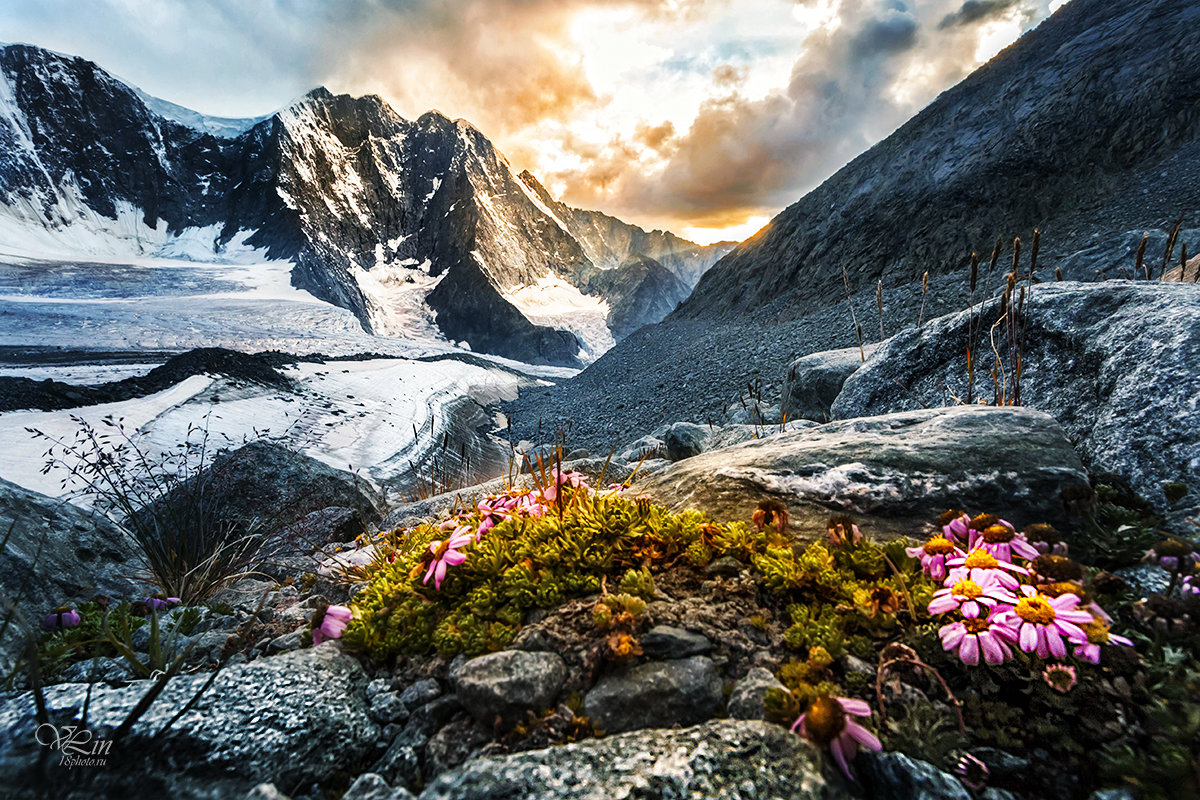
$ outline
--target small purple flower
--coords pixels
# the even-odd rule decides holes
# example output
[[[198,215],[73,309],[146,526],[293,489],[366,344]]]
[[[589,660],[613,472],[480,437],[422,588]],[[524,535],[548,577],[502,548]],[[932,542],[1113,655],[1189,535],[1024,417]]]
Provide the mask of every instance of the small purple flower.
[[[968,753],[962,756],[955,767],[954,771],[959,777],[961,784],[974,791],[979,791],[984,788],[990,776],[990,770],[982,760]]]
[[[77,610],[61,605],[43,619],[43,627],[49,630],[59,630],[76,627],[81,623],[81,616]]]
[[[942,516],[943,523],[941,527],[944,537],[957,544],[967,545],[970,529],[970,517],[963,511],[950,511]]]
[[[145,598],[146,605],[150,607],[153,611],[157,612],[169,609],[177,605],[182,601],[177,597],[168,597],[161,593]]]
[[[321,616],[319,620],[314,617],[313,636],[313,644],[318,645],[327,640],[340,638],[353,616],[352,610],[346,606],[336,605],[331,605],[316,613]]]
[[[1074,666],[1054,663],[1047,665],[1043,671],[1043,679],[1051,688],[1060,693],[1068,693],[1077,683],[1077,672]]]
[[[928,540],[925,544],[910,548],[906,548],[906,554],[911,557],[920,559],[923,570],[927,575],[935,580],[944,580],[947,574],[946,565],[947,558],[962,557],[966,554],[956,546],[953,539],[948,536],[938,535]]]

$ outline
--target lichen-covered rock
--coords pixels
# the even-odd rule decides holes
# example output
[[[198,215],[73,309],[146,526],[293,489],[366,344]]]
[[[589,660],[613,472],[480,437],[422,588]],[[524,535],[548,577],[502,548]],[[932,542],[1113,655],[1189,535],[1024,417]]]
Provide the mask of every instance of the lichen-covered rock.
[[[795,360],[789,367],[783,395],[783,409],[789,420],[798,419],[810,420],[823,423],[833,418],[831,407],[847,379],[864,364],[864,356],[870,357],[877,348],[878,344],[870,344],[861,349],[857,347],[814,353]]]
[[[527,710],[539,710],[553,705],[554,701],[566,678],[566,667],[561,657],[552,653],[509,650],[487,654],[468,660],[450,675],[460,702],[476,719],[491,724],[497,716],[510,718]]]
[[[367,678],[357,661],[341,652],[333,643],[226,668],[190,708],[184,709],[210,677],[206,673],[174,677],[125,738],[112,746],[107,767],[67,770],[51,758],[38,765],[41,749],[33,736],[37,725],[32,694],[24,692],[0,705],[0,783],[15,793],[9,797],[35,796],[39,790],[52,785],[57,798],[116,796],[129,789],[139,796],[162,796],[182,799],[237,796],[264,782],[291,787],[304,782],[321,781],[367,754],[379,733],[368,714],[364,691]],[[93,685],[89,699],[86,685],[61,684],[47,688],[44,696],[53,723],[60,726],[80,723],[83,706],[88,703],[88,727],[99,739],[107,739],[152,686],[144,680],[119,689]],[[182,711],[182,716],[168,728],[166,724]]]
[[[645,633],[640,639],[640,644],[646,657],[654,659],[677,659],[709,652],[713,646],[711,641],[701,634],[669,625],[657,625]]]
[[[765,719],[766,710],[764,701],[768,690],[773,689],[786,690],[783,684],[767,669],[760,667],[755,667],[735,683],[728,704],[729,716],[734,719],[757,720]]]
[[[636,729],[696,724],[712,717],[720,708],[723,700],[722,683],[712,660],[702,656],[662,662],[649,662],[603,678],[586,694],[585,713],[597,727],[607,733],[617,733]]]
[[[671,509],[697,508],[720,520],[749,520],[761,500],[774,499],[786,503],[795,527],[823,530],[830,513],[849,513],[858,517],[865,531],[883,535],[908,534],[948,508],[1003,509],[1014,524],[1061,520],[1064,514],[1060,496],[1065,489],[1087,492],[1087,474],[1062,429],[1049,415],[1030,409],[965,406],[899,413],[837,422],[775,435],[697,456],[644,478],[638,488]]]
[[[1178,480],[1191,486],[1177,512],[1193,516],[1200,508],[1200,336],[1200,285],[1175,283],[1112,281],[1095,284],[1066,283],[1036,285],[1027,299],[1020,397],[1024,405],[1051,414],[1075,442],[1084,463],[1094,471],[1117,473],[1139,492],[1160,507],[1166,506],[1161,484]],[[836,418],[843,419],[953,402],[946,387],[958,397],[966,397],[965,352],[969,314],[965,311],[935,319],[921,328],[900,332],[846,382],[832,409]],[[976,370],[975,397],[993,398],[993,383],[986,367]],[[1000,315],[995,299],[975,312],[988,326]]]
[[[135,579],[142,571],[131,540],[107,520],[63,501],[30,491],[0,478],[0,540],[8,539],[0,553],[0,601],[19,602],[20,615],[12,617],[17,628],[9,629],[0,640],[0,674],[7,674],[24,642],[23,633],[40,628],[41,619],[59,605],[87,601],[97,593],[116,598],[140,599],[146,595],[145,584]]]
[[[872,792],[871,796],[883,800],[971,800],[971,795],[955,777],[943,772],[933,765],[898,752],[882,753],[865,753],[863,758],[859,759],[861,780]]]
[[[505,798],[528,800],[610,800],[614,798],[705,798],[709,800],[741,800],[745,798],[788,798],[792,800],[831,800],[848,796],[848,789],[834,770],[822,767],[822,759],[811,745],[780,727],[759,722],[716,721],[686,729],[641,731],[508,756],[475,759],[433,781],[420,796],[420,800],[493,800]]]

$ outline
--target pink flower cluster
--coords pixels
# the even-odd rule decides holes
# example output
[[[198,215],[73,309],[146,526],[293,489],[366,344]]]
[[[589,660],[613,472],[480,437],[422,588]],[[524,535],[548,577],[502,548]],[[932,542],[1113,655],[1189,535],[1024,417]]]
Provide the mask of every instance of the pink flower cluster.
[[[574,490],[589,490],[585,476],[577,472],[564,473],[554,469],[546,486],[539,490],[522,492],[511,490],[503,494],[490,496],[476,507],[478,522],[474,523],[475,514],[462,513],[442,523],[441,530],[452,531],[447,539],[433,541],[428,548],[431,556],[422,584],[427,584],[433,578],[436,591],[440,589],[450,567],[466,562],[467,554],[462,551],[464,547],[480,541],[485,534],[502,521],[513,518],[540,518],[546,514],[567,488]]]
[[[1032,567],[1042,552],[1006,521],[988,514],[972,518],[962,512],[943,520],[942,532],[920,546],[906,550],[911,557],[919,558],[926,575],[943,582],[927,608],[932,615],[954,614],[959,618],[940,627],[939,633],[944,650],[955,652],[966,665],[977,665],[981,658],[988,664],[999,665],[1013,658],[1013,648],[1045,658],[1064,659],[1071,644],[1075,658],[1098,665],[1103,644],[1131,645],[1128,639],[1109,633],[1110,618],[1094,603],[1080,608],[1082,588],[1077,582],[1044,582]]]

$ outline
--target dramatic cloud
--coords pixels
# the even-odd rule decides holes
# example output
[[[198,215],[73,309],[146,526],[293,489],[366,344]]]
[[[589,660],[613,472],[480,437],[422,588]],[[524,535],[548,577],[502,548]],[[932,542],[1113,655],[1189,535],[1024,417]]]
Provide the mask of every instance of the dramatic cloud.
[[[567,201],[704,239],[745,235],[878,139],[1047,14],[1060,0],[516,0],[117,0],[9,0],[0,7],[0,29],[9,40],[25,41],[89,58],[156,95],[212,115],[243,116],[267,114],[318,84],[339,92],[379,94],[410,119],[431,108],[472,121],[504,151],[517,169],[528,168]]]

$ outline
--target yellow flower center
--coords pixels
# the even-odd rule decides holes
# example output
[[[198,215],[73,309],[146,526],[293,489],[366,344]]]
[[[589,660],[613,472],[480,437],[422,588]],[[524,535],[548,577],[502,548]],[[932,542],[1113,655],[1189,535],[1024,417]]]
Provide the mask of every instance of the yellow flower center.
[[[992,525],[982,531],[981,535],[984,541],[988,543],[1006,543],[1012,541],[1014,535],[1013,531],[1002,525]]]
[[[1014,611],[1024,621],[1042,625],[1048,625],[1054,622],[1056,618],[1056,611],[1044,596],[1040,595],[1022,598],[1015,607]]]
[[[990,624],[986,618],[979,617],[964,620],[964,625],[970,634],[978,634],[989,630]]]
[[[1109,640],[1109,626],[1101,620],[1093,618],[1093,622],[1080,625],[1087,636],[1088,642],[1092,644],[1106,644]]]
[[[943,536],[939,535],[932,538],[926,542],[923,548],[926,555],[947,555],[953,553],[955,549],[955,545]]]
[[[814,699],[807,708],[804,723],[810,739],[820,745],[827,745],[839,736],[845,728],[845,713],[839,702],[831,696],[823,695]]]
[[[983,595],[983,591],[979,584],[969,579],[965,579],[956,583],[952,590],[952,595],[971,599],[975,599]]]
[[[993,569],[998,567],[1000,562],[993,556],[985,550],[981,549],[975,549],[965,559],[964,566],[970,569]]]

